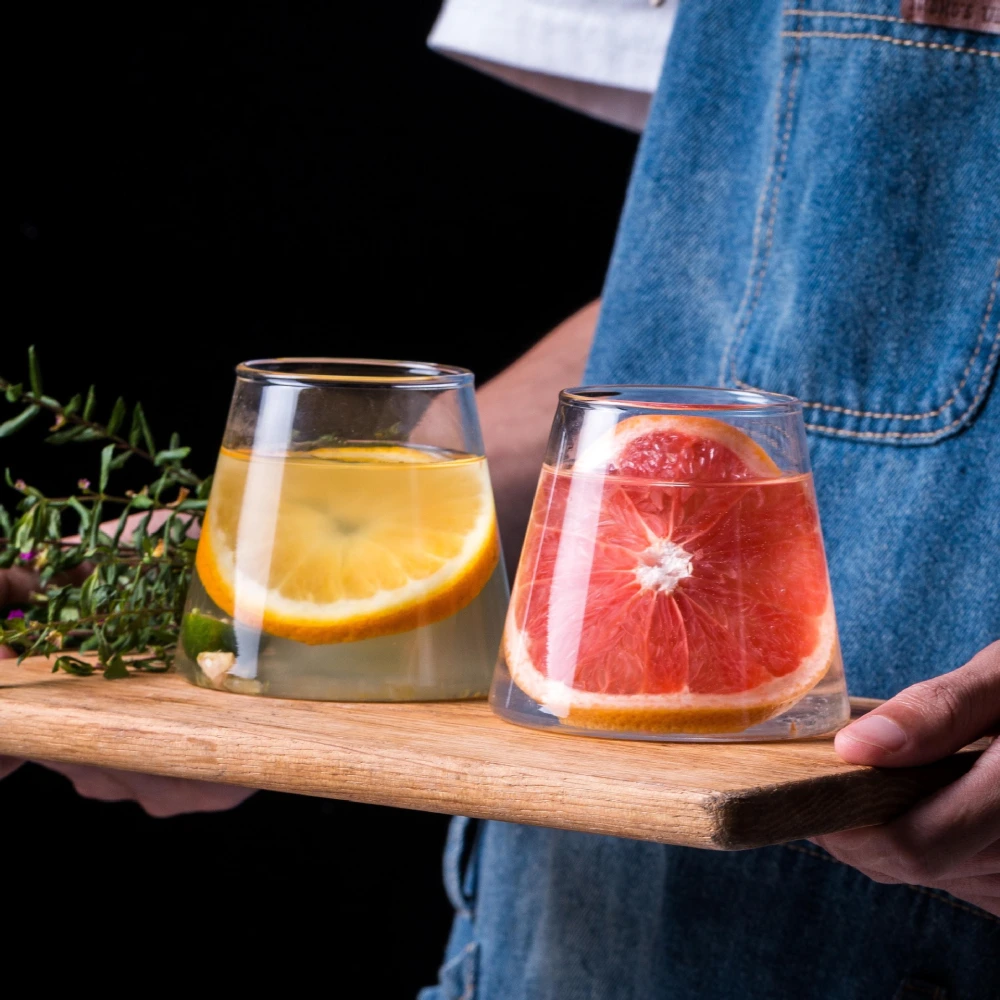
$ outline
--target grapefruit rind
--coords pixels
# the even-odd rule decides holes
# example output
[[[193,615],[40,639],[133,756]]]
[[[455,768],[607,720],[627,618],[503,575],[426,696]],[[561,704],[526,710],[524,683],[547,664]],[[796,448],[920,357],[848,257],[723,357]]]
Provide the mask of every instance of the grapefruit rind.
[[[513,613],[509,615],[504,637],[504,657],[513,681],[521,690],[567,725],[579,728],[623,732],[695,734],[740,732],[780,714],[797,702],[821,681],[834,662],[837,646],[837,634],[833,605],[830,601],[819,621],[819,638],[815,649],[793,673],[738,694],[698,694],[685,690],[668,694],[606,694],[577,690],[562,681],[551,679],[537,670],[528,653],[526,637],[513,623]]]
[[[574,469],[583,472],[604,473],[632,441],[649,433],[668,429],[697,438],[715,441],[737,454],[751,472],[763,478],[771,478],[781,474],[779,467],[762,447],[745,433],[720,420],[708,417],[646,414],[626,418],[590,445],[574,464]]]

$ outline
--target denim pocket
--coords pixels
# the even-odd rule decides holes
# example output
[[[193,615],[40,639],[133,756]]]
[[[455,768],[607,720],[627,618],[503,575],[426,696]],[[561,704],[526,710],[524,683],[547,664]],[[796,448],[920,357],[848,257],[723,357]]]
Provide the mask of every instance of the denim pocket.
[[[889,12],[899,7],[884,0],[864,5],[866,13],[836,11],[810,0],[784,12],[782,66],[775,99],[772,148],[756,214],[751,262],[733,333],[722,362],[722,382],[796,395],[805,402],[807,426],[817,432],[861,441],[927,445],[959,431],[971,421],[991,391],[1000,350],[1000,37],[906,24]]]

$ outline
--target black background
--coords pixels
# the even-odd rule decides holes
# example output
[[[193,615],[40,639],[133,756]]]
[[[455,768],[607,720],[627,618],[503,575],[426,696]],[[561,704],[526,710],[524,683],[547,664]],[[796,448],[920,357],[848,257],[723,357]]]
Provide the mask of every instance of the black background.
[[[94,381],[106,411],[117,394],[142,401],[161,440],[175,429],[194,450],[190,464],[209,473],[223,427],[236,361],[263,355],[399,356],[469,366],[485,381],[561,319],[599,293],[634,148],[634,137],[516,91],[428,51],[424,43],[438,4],[423,0],[404,4],[326,4],[294,12],[282,8],[238,13],[143,5],[113,15],[94,9],[23,5],[8,17],[14,86],[7,126],[14,262],[7,289],[11,319],[0,334],[0,375],[23,378],[25,346],[38,345],[48,393],[67,396]],[[131,804],[100,804],[77,799],[65,779],[30,765],[0,784],[5,950],[53,936],[63,950],[53,966],[114,980],[129,960],[164,984],[265,975],[316,978],[325,990],[360,980],[370,996],[407,997],[434,979],[451,915],[438,875],[446,817],[261,792],[232,813],[152,820]],[[0,464],[51,491],[94,473],[95,455],[85,449],[40,449],[36,432],[0,443]]]

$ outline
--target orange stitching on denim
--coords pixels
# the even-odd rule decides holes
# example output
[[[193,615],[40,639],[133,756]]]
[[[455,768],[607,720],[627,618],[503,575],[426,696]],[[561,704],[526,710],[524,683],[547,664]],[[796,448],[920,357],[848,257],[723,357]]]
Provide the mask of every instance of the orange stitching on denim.
[[[757,266],[761,228],[767,196],[771,189],[771,185],[775,170],[775,154],[770,159],[758,202],[752,236],[751,257],[742,298],[735,315],[739,318],[747,307],[750,297]],[[779,78],[779,83],[775,101],[775,107],[771,146],[776,154],[782,117],[785,108],[780,99],[782,87],[786,78],[784,70]],[[731,338],[721,360],[719,379],[720,385],[725,383],[727,362],[729,358],[733,338]]]
[[[463,982],[463,991],[458,1000],[474,1000],[476,990],[478,974],[478,957],[476,953],[479,946],[478,942],[474,940],[465,945],[460,951],[445,962],[438,970],[438,977],[439,985],[443,983],[446,974],[451,970],[459,969]]]
[[[884,419],[917,420],[936,416],[951,405],[965,386],[976,360],[980,354],[995,302],[998,285],[1000,281],[1000,258],[998,258],[977,340],[974,348],[958,385],[947,400],[935,409],[916,414],[890,413],[874,411],[862,411],[815,402],[803,403],[804,407],[840,413],[850,416]]]
[[[978,52],[935,43],[908,42],[890,37],[861,33],[803,32],[782,31],[780,36],[797,38],[791,75],[783,74],[779,79],[779,93],[785,78],[789,79],[788,90],[784,104],[776,99],[775,124],[772,145],[776,151],[765,178],[754,224],[750,266],[742,300],[737,310],[737,318],[745,312],[737,330],[727,344],[720,366],[720,383],[725,384],[727,366],[734,384],[747,389],[758,388],[741,380],[736,372],[737,352],[745,337],[762,293],[772,247],[780,192],[789,150],[794,104],[802,61],[798,40],[803,37],[859,37],[929,48],[955,49],[961,51]],[[998,259],[987,303],[976,343],[959,383],[948,400],[936,409],[922,414],[901,414],[854,410],[818,402],[802,402],[805,409],[819,409],[851,416],[879,419],[921,420],[937,415],[951,405],[965,386],[981,351],[995,301],[1000,273],[1000,257]],[[936,430],[923,432],[855,431],[806,422],[806,428],[843,437],[861,439],[926,439],[943,437],[960,424],[975,410],[985,393],[1000,344],[1000,326],[998,334],[974,399],[968,408],[947,426]],[[770,192],[770,207],[765,245],[761,254],[759,246],[763,209]],[[827,14],[831,16],[840,12],[813,12],[797,8],[784,11],[782,16],[793,16]],[[785,131],[779,147],[778,132],[782,116],[785,121]],[[1000,53],[980,52],[985,55],[1000,57]],[[874,20],[876,15],[861,15]]]
[[[917,414],[890,413],[875,411],[863,411],[817,402],[802,402],[803,407],[807,409],[819,409],[851,416],[878,419],[920,420],[938,415],[953,403],[966,384],[976,360],[979,356],[996,299],[996,295],[1000,278],[1000,258],[998,258],[977,340],[958,385],[947,400],[937,408]],[[897,436],[917,437],[936,435],[939,431],[905,434],[896,431]],[[734,381],[743,388],[757,389],[736,378],[734,373]],[[809,427],[827,429],[825,425],[807,424]],[[987,363],[987,370],[991,367],[992,354]],[[966,416],[964,412],[958,419],[959,423]],[[883,433],[881,432],[868,432],[869,436]],[[845,434],[862,432],[844,432]]]
[[[984,919],[1000,922],[999,918],[988,912],[972,905],[968,905],[941,894],[926,887],[905,883],[898,884],[913,891],[927,895],[939,902],[946,904],[954,908]],[[807,848],[797,844],[787,844],[781,845],[788,849],[795,851],[838,865],[849,868],[853,867],[827,853],[814,848]]]
[[[784,16],[800,15],[810,17],[824,17],[854,19],[891,22],[893,23],[910,24],[914,23],[899,17],[860,13],[823,10],[816,11],[804,9],[792,9],[784,12]]]
[[[844,39],[848,40],[859,39],[867,39],[907,47],[913,47],[936,50],[942,50],[981,56],[989,58],[1000,59],[1000,51],[985,50],[956,46],[944,43],[926,42],[868,33],[863,33],[823,31],[782,31],[782,37],[807,38],[812,37]]]
[[[797,86],[802,63],[799,42],[795,42],[794,61],[789,81],[787,95],[779,117],[777,109],[781,102],[776,101],[775,133],[771,144],[775,146],[776,160],[772,162],[764,187],[766,193],[768,184],[772,183],[767,234],[755,287],[753,281],[757,250],[755,243],[743,302],[737,312],[737,317],[746,307],[746,314],[737,331],[730,340],[723,357],[720,372],[720,381],[725,383],[725,370],[728,361],[733,381],[742,385],[736,373],[735,351],[742,342],[750,323],[761,295],[768,267],[769,256],[772,245],[778,206],[778,199],[788,154]],[[785,130],[779,146],[776,140],[781,116],[785,120]],[[753,298],[747,308],[746,301],[750,287],[754,287]],[[755,241],[759,238],[759,228],[755,225]],[[785,78],[783,74],[779,81],[779,91]]]
[[[475,990],[476,992],[477,969],[469,969],[468,957],[474,953],[477,946],[477,942],[471,942],[465,946],[462,952],[463,960],[463,971],[465,974],[465,982],[462,995],[458,1000],[474,1000]]]
[[[923,420],[929,417],[935,417],[954,402],[969,380],[969,376],[983,346],[997,294],[997,284],[1000,279],[1000,256],[990,285],[990,296],[986,301],[986,310],[983,314],[983,321],[979,325],[979,335],[976,339],[976,344],[962,374],[962,378],[950,396],[939,406],[932,410],[927,410],[923,413],[881,413],[876,410],[852,410],[842,406],[832,406],[828,403],[802,403],[803,406],[811,410],[825,410],[829,413],[842,413],[849,417],[872,417],[878,420]]]
[[[918,438],[937,439],[943,437],[960,425],[974,412],[986,394],[997,359],[1000,354],[1000,323],[998,323],[996,336],[975,396],[967,409],[948,425],[935,431],[917,432],[865,432],[834,428],[822,424],[806,423],[807,428],[838,436],[868,439],[905,439]]]

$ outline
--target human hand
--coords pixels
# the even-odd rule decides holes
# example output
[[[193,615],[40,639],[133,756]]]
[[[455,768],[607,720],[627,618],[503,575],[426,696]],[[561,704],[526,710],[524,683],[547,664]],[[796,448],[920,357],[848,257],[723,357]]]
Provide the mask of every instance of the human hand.
[[[839,860],[854,867],[879,883],[916,885],[943,890],[1000,917],[1000,740],[994,740],[966,775],[922,801],[891,823],[813,838],[815,842]],[[885,767],[915,766],[939,760],[981,737],[996,733],[1000,718],[1000,640],[980,652],[962,668],[910,687],[840,732],[834,744],[840,757],[852,763]]]
[[[70,779],[78,794],[87,798],[110,802],[135,801],[152,817],[166,817],[187,813],[221,811],[235,807],[252,795],[255,790],[209,782],[152,775],[112,769],[44,761],[38,762]]]

